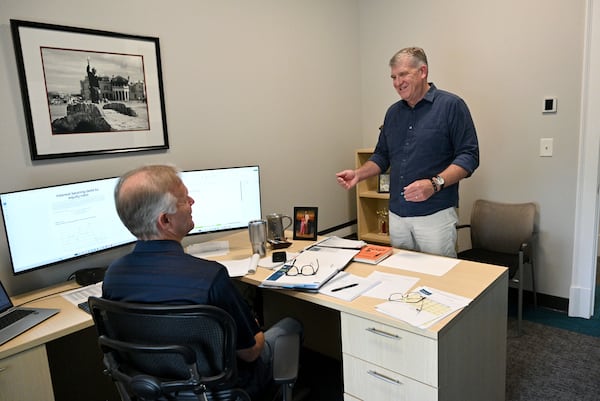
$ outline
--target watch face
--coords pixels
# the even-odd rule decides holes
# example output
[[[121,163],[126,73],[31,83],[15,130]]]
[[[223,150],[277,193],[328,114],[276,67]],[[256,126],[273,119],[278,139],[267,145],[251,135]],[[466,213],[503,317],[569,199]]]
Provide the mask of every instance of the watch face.
[[[441,176],[436,176],[435,179],[437,184],[440,186],[444,185],[445,181]]]

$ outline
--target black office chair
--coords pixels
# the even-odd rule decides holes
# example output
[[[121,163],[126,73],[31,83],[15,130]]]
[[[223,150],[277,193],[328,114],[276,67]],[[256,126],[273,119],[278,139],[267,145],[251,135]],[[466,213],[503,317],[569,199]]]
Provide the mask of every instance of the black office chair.
[[[236,332],[235,323],[229,314],[217,307],[205,305],[157,305],[124,303],[91,296],[88,301],[99,337],[99,343],[104,355],[105,372],[113,379],[123,401],[170,400],[192,400],[247,401],[252,400],[243,389],[234,388],[236,377]],[[291,400],[291,391],[297,377],[300,345],[299,336],[281,336],[275,345],[274,356],[274,381],[281,387],[283,401]]]
[[[518,289],[518,313],[517,331],[520,336],[522,319],[524,270],[525,265],[529,265],[530,269],[534,306],[537,306],[537,296],[535,286],[533,240],[535,234],[534,223],[537,206],[533,203],[502,203],[479,199],[475,201],[471,213],[470,224],[457,226],[457,229],[470,227],[471,249],[458,252],[458,258],[509,267],[509,286]]]

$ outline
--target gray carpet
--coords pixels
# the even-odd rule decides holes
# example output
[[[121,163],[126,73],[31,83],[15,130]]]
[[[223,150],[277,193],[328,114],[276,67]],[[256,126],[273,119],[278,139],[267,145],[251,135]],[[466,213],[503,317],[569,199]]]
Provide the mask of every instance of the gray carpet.
[[[600,338],[523,320],[523,336],[516,337],[516,320],[509,319],[507,346],[507,384],[506,401],[600,401]]]

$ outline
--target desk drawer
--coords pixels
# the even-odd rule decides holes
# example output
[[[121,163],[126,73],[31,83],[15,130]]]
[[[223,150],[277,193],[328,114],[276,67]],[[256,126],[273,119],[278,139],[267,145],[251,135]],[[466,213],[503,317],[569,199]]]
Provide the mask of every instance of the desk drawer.
[[[400,374],[430,385],[434,387],[438,387],[438,356],[436,340],[345,313],[341,313],[342,348],[343,352]]]
[[[370,401],[411,401],[415,400],[424,401],[433,401],[437,400],[437,389],[409,378],[346,354],[343,355],[344,378],[344,388],[346,393],[361,400]]]
[[[54,401],[53,389],[45,347],[41,345],[0,360],[0,401],[30,401],[37,400]]]

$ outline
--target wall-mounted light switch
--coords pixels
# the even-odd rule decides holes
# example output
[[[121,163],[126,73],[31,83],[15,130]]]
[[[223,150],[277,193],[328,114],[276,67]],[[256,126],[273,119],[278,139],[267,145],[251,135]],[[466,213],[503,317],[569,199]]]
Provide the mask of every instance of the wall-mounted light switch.
[[[541,138],[540,141],[540,156],[543,157],[549,157],[553,156],[553,138]]]

